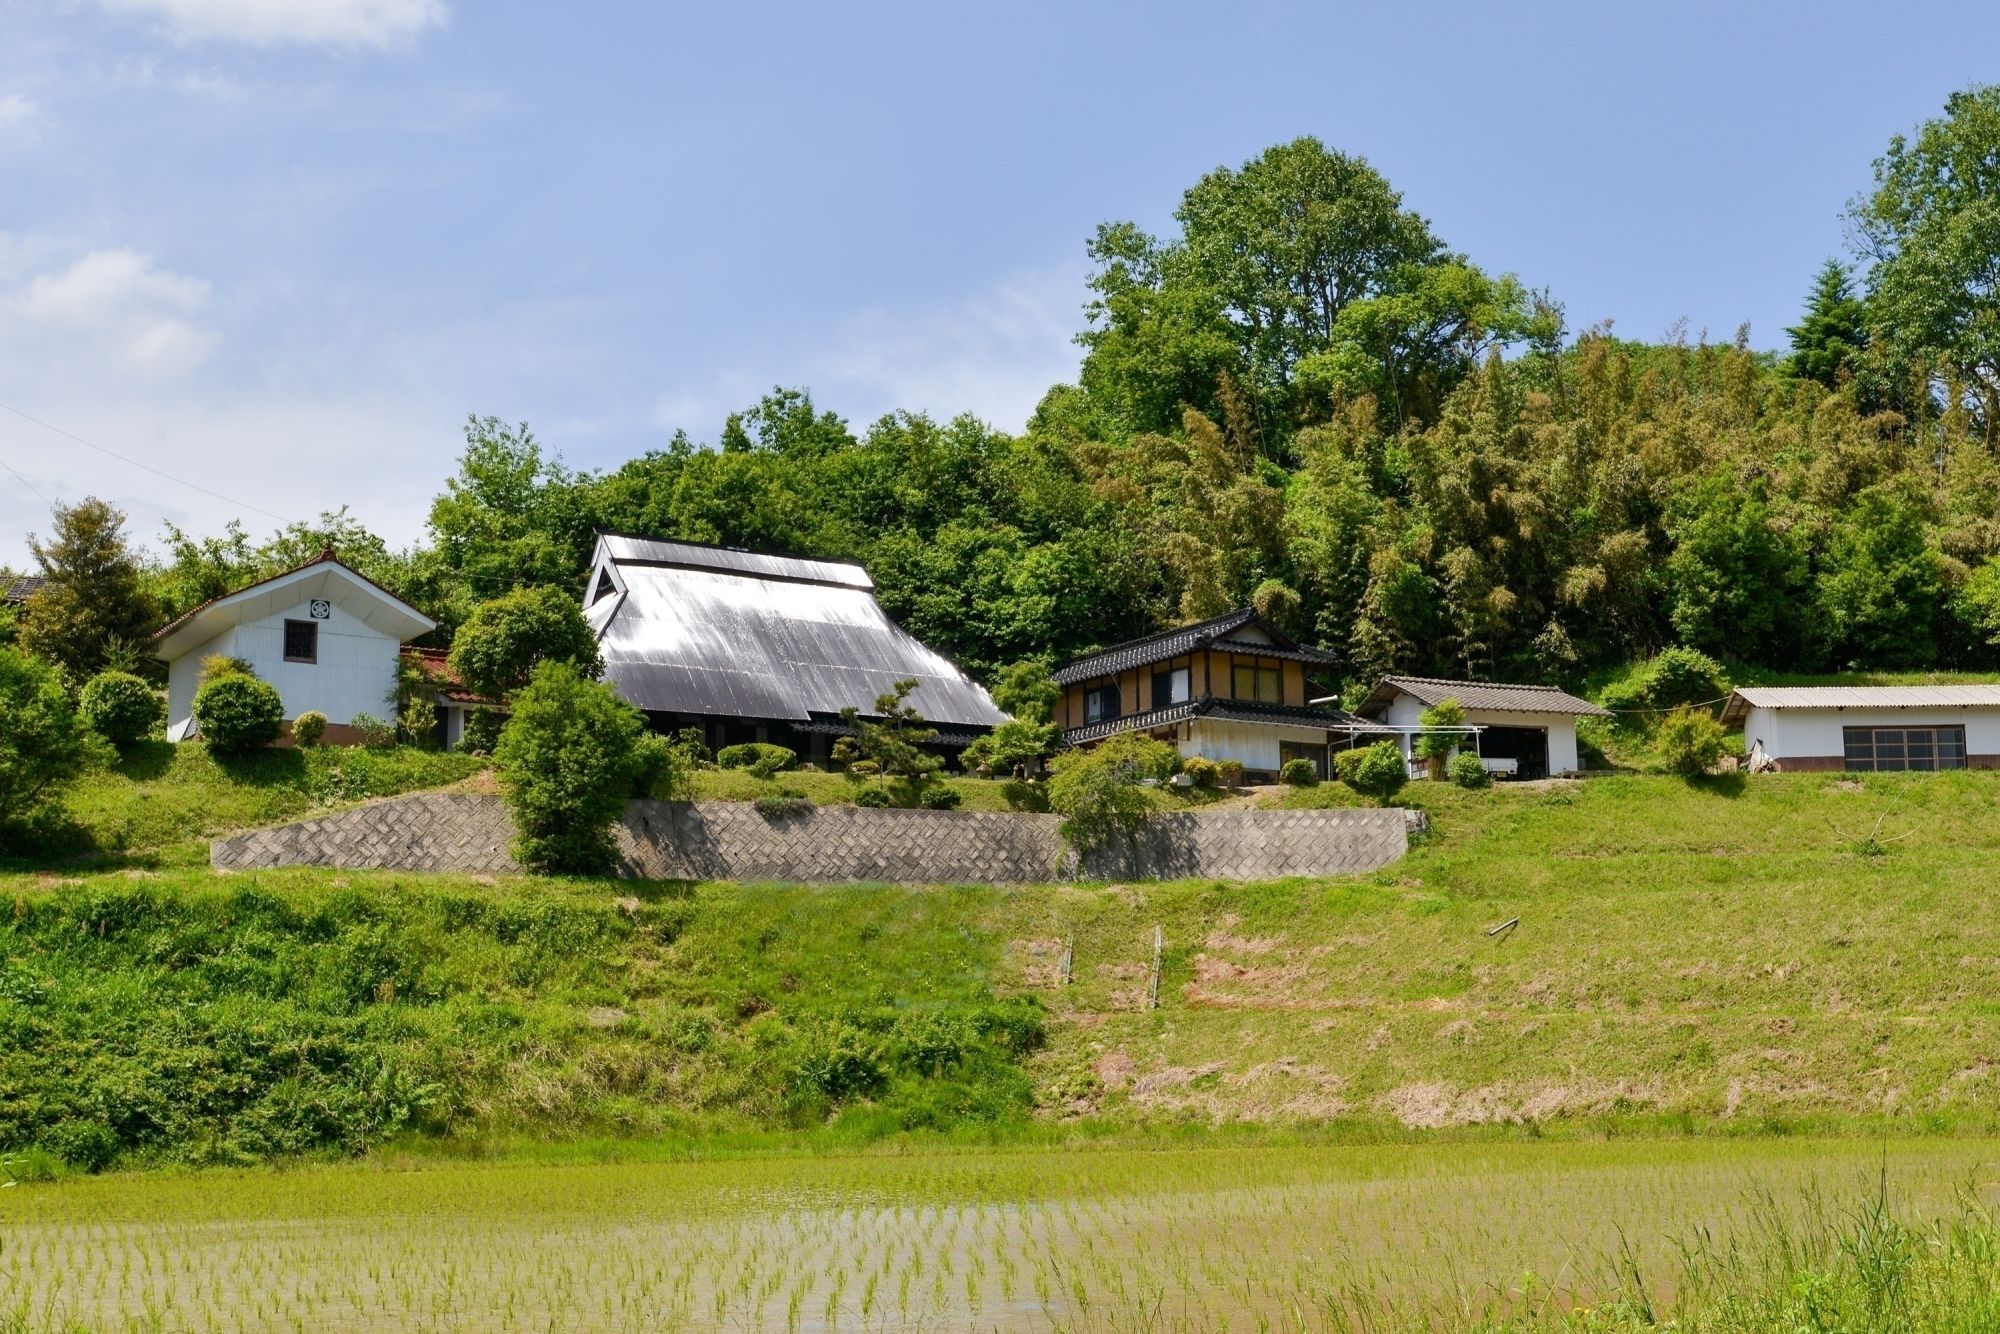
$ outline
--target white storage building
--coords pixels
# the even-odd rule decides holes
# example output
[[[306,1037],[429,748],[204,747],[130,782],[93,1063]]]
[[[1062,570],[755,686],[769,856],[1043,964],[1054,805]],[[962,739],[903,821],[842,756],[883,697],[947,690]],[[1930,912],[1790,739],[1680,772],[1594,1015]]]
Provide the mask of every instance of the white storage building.
[[[1858,687],[1744,687],[1733,692],[1721,716],[1726,726],[1743,728],[1745,749],[1756,769],[1768,762],[1782,771],[1897,771],[2000,767],[2000,684]]]
[[[1608,711],[1553,686],[1469,681],[1392,675],[1383,679],[1357,709],[1360,716],[1394,730],[1406,758],[1411,758],[1423,711],[1449,699],[1463,707],[1467,727],[1477,729],[1464,748],[1475,749],[1488,761],[1512,762],[1510,772],[1523,780],[1575,773],[1581,769],[1576,730],[1578,717],[1609,716]]]
[[[179,742],[193,734],[192,706],[204,660],[216,656],[242,659],[281,695],[287,724],[306,711],[318,711],[328,718],[327,740],[337,742],[359,741],[361,733],[350,725],[357,714],[389,719],[395,714],[398,659],[402,643],[436,627],[433,620],[342,563],[329,550],[307,564],[202,604],[154,634],[153,655],[168,663],[168,740]]]

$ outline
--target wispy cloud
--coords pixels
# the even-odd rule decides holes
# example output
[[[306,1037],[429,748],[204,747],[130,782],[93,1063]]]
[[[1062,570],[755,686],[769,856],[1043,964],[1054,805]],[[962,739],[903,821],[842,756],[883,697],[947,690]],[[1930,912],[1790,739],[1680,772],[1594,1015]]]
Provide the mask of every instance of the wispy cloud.
[[[11,302],[17,324],[32,326],[18,331],[34,340],[70,340],[75,353],[120,365],[151,380],[178,378],[196,369],[215,345],[216,334],[196,319],[209,297],[209,284],[156,266],[148,257],[125,248],[90,251],[64,268],[35,276]]]
[[[33,131],[45,121],[45,114],[39,104],[27,96],[16,93],[0,94],[0,135],[10,135]]]
[[[218,40],[260,45],[292,43],[341,47],[388,47],[402,45],[445,21],[448,12],[442,0],[101,0],[106,10],[159,20],[174,37],[184,40]]]

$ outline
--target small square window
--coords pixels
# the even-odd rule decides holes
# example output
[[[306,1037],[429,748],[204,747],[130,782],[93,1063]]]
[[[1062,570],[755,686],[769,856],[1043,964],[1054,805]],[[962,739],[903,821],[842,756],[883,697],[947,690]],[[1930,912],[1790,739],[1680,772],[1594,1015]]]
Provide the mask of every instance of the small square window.
[[[317,641],[318,623],[311,621],[286,620],[284,624],[284,658],[286,662],[305,663],[317,663]]]

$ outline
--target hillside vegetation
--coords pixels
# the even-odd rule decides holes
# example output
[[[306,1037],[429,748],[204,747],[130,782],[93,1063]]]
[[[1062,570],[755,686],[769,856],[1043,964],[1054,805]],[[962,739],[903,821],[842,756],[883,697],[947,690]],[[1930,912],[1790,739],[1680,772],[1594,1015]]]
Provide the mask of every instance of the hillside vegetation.
[[[356,1151],[399,1138],[428,1142],[812,1131],[815,1135],[1090,1133],[1182,1122],[1311,1123],[1336,1136],[1398,1136],[1468,1126],[1721,1132],[1883,1123],[1911,1131],[1991,1126],[2000,1029],[2000,924],[1987,908],[2000,853],[2000,786],[1991,775],[1781,776],[1695,785],[1638,776],[1479,794],[1413,784],[1437,831],[1394,868],[1359,880],[980,889],[633,884],[313,872],[100,871],[0,879],[10,903],[0,943],[0,1145],[82,1165]],[[1154,925],[1166,936],[1160,1009],[1145,1006]],[[1074,948],[1074,984],[1059,985],[1063,940]]]

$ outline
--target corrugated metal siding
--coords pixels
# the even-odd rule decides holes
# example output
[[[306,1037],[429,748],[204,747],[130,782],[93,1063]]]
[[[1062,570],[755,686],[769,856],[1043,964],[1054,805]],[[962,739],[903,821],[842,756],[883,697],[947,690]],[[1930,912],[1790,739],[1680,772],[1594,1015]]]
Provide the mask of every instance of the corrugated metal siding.
[[[601,643],[608,681],[628,700],[646,711],[802,721],[811,713],[835,713],[847,706],[870,712],[875,699],[906,677],[920,680],[910,702],[931,722],[985,727],[1006,720],[981,687],[947,659],[929,649],[892,622],[867,589],[720,570],[633,563],[618,570],[628,587],[603,625]],[[606,537],[606,545],[638,541]]]
[[[1734,691],[1723,712],[1725,722],[1742,722],[1751,708],[1829,710],[1834,709],[1880,709],[2000,707],[2000,684],[1965,684],[1930,686],[1908,686],[1744,687]]]

